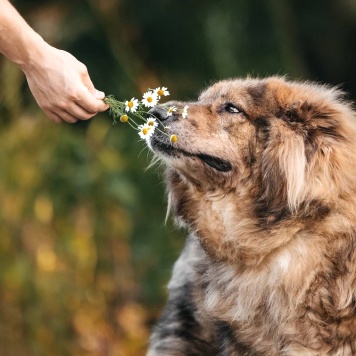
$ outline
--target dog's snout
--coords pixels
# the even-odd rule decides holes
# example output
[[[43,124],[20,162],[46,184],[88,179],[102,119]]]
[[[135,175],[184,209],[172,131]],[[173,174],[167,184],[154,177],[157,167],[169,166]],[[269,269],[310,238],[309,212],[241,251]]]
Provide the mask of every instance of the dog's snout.
[[[148,111],[148,114],[157,119],[160,121],[163,121],[167,119],[168,118],[168,114],[166,109],[162,108],[163,107],[156,106]]]

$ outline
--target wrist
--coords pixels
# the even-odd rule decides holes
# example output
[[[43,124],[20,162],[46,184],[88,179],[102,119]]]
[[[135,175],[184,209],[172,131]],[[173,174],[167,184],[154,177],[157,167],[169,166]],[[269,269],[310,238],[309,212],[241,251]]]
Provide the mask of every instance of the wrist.
[[[10,3],[6,1],[0,0],[0,52],[6,56],[9,60],[18,65],[21,69],[25,71],[27,67],[31,66],[33,62],[38,61],[43,47],[45,43],[41,36],[34,31],[18,13]]]
[[[26,44],[23,48],[21,55],[15,63],[17,63],[21,69],[25,74],[29,72],[34,68],[38,67],[43,62],[44,58],[44,54],[49,50],[51,46],[43,40],[41,36],[34,32],[31,37],[26,39]]]

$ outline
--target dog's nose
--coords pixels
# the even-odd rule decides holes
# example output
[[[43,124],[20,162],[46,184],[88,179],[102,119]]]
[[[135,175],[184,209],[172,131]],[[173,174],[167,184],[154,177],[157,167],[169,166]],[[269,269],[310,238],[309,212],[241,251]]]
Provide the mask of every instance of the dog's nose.
[[[161,108],[163,107],[156,106],[148,111],[148,114],[157,119],[160,121],[163,121],[167,119],[168,117],[167,109]]]

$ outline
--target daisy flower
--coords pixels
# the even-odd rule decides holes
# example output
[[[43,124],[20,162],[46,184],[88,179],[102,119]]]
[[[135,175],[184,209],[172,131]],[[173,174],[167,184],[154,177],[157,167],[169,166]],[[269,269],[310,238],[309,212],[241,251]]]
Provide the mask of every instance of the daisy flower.
[[[173,143],[177,142],[178,140],[178,139],[177,135],[174,134],[170,136],[170,142]]]
[[[154,90],[154,91],[157,95],[159,97],[163,96],[167,96],[170,95],[170,94],[166,87],[159,87]]]
[[[138,133],[141,139],[147,139],[154,133],[155,127],[153,126],[151,126],[146,123],[147,124],[140,125],[138,128],[139,132]]]
[[[128,111],[135,112],[137,109],[139,104],[138,103],[138,99],[133,98],[129,101],[126,101],[125,104],[125,109],[128,113]]]
[[[174,106],[170,107],[167,111],[167,116],[170,116],[178,109]]]
[[[185,105],[182,112],[182,117],[183,119],[187,118],[188,114],[188,107],[190,106],[186,105]]]
[[[128,119],[128,115],[125,114],[120,116],[120,121],[124,123],[125,122],[127,122],[129,118]]]
[[[145,107],[152,107],[156,106],[158,101],[158,97],[156,93],[150,90],[145,93],[144,92],[142,103]]]
[[[178,141],[178,136],[173,133],[170,126],[166,126],[156,117],[143,107],[145,106],[149,108],[157,105],[161,95],[169,95],[169,93],[165,87],[153,89],[148,89],[141,100],[133,98],[127,101],[117,101],[113,95],[105,96],[104,101],[109,107],[109,113],[113,116],[115,125],[118,121],[126,123],[136,130],[141,139],[146,141],[149,146],[149,139],[154,133],[156,129],[160,131],[161,134],[166,136],[170,143],[173,144]],[[180,114],[183,111],[183,116],[186,118],[188,106],[185,106],[183,110],[179,108],[178,110],[176,106],[170,106],[172,107],[165,106],[165,108],[161,107],[161,110],[166,111],[166,116],[172,116],[177,110]],[[145,123],[139,125],[134,118],[141,120]]]
[[[155,128],[156,126],[157,128],[158,124],[155,118],[151,117],[149,117],[146,122],[146,124],[150,126]]]

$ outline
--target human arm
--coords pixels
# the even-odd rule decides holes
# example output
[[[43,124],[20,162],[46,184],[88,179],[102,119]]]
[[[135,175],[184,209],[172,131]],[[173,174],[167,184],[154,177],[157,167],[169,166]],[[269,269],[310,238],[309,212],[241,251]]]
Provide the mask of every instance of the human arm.
[[[85,66],[69,53],[55,48],[46,43],[26,22],[11,4],[6,0],[0,0],[0,52],[22,69],[26,76],[29,87],[38,104],[51,120],[58,123],[62,121],[73,123],[80,119],[85,120],[108,108],[102,100],[105,95],[95,89]]]

